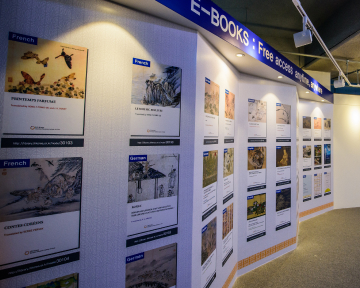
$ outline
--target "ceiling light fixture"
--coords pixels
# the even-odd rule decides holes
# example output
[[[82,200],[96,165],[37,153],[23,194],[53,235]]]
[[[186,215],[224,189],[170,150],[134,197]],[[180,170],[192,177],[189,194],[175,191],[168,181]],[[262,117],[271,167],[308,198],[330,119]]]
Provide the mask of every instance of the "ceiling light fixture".
[[[338,80],[335,80],[334,83],[334,88],[340,88],[345,87],[345,81],[339,74]]]
[[[323,102],[326,100],[321,100]]]
[[[238,57],[244,57],[245,55],[246,54],[239,53],[235,55]]]
[[[283,78],[283,76],[279,76],[276,78],[281,79]]]
[[[308,94],[311,92],[307,91],[304,93]]]
[[[303,31],[296,33],[293,35],[296,48],[307,45],[312,43],[312,35],[311,30],[307,29],[307,27],[306,25],[308,21],[308,17],[307,16],[303,16]]]

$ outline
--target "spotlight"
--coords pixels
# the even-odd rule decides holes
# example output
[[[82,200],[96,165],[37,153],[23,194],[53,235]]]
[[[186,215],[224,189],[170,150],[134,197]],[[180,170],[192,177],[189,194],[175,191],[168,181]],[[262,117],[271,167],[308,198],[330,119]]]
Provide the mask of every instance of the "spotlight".
[[[323,102],[326,100],[321,100]]]
[[[345,87],[345,83],[344,79],[339,76],[337,81],[336,79],[334,82],[334,88],[340,88]]]
[[[236,54],[237,57],[244,57],[245,55],[241,53]]]
[[[307,91],[304,93],[308,94],[311,92]]]
[[[279,76],[276,78],[281,79],[283,78],[283,76]]]
[[[293,35],[296,48],[306,45],[311,44],[312,42],[312,34],[310,30],[306,28],[307,18],[305,15],[303,18],[303,31],[296,33]]]

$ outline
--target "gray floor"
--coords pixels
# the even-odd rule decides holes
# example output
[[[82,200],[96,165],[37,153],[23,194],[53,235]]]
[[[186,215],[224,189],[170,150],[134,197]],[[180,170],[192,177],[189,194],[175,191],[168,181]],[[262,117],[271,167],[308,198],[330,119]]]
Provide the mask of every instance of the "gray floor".
[[[298,248],[238,278],[233,288],[241,288],[294,287],[318,288],[325,287],[360,287],[360,208],[345,209],[333,210],[311,219],[300,223],[299,242]]]

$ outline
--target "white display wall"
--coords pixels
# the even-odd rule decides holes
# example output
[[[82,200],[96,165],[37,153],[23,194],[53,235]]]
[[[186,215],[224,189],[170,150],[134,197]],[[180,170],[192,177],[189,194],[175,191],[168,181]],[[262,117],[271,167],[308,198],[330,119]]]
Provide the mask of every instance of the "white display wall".
[[[297,215],[296,190],[296,132],[297,98],[296,87],[239,73],[199,34],[191,30],[105,1],[91,0],[81,1],[33,0],[25,1],[15,0],[0,4],[1,45],[0,60],[1,73],[0,91],[4,91],[5,75],[8,42],[6,37],[10,31],[89,48],[88,59],[85,119],[84,148],[0,148],[0,159],[19,159],[69,157],[83,157],[83,167],[80,240],[80,260],[75,262],[22,275],[0,281],[0,287],[22,287],[74,273],[79,273],[79,287],[123,287],[126,280],[126,257],[172,244],[177,243],[176,287],[206,287],[207,276],[216,276],[209,287],[231,287],[238,276],[296,248]],[[178,234],[126,248],[128,187],[129,175],[129,155],[151,155],[156,154],[179,154],[178,224],[173,226],[178,228]],[[180,146],[129,147],[130,131],[133,58],[182,68],[180,137],[171,137],[180,140]],[[265,187],[248,190],[248,150],[253,147],[266,147],[266,174]],[[249,142],[249,101],[266,101],[266,138],[266,142]],[[250,237],[248,215],[258,213],[257,207],[249,207],[248,197],[261,194],[267,198],[258,211],[266,222],[260,225],[266,234],[262,233]],[[291,224],[276,230],[279,219],[277,208],[277,191],[291,188],[290,208],[286,212]],[[217,181],[203,188],[204,151],[217,157]],[[285,173],[277,169],[277,147],[281,150],[283,146],[289,147],[283,158],[292,164],[286,165],[288,174],[277,187],[277,178]],[[205,86],[213,82],[219,86],[218,104],[206,107]],[[202,256],[202,233],[214,228],[216,233],[209,244],[213,257]],[[233,149],[233,176],[224,177],[224,149]],[[234,122],[225,117],[225,94],[235,98]],[[277,124],[279,110],[292,114],[287,118],[288,124]],[[290,129],[288,137],[278,137],[280,129]],[[233,185],[233,189],[223,183],[225,178]],[[232,228],[222,235],[230,220]],[[289,111],[281,110],[282,104],[289,105]],[[2,114],[4,102],[1,96],[0,109]],[[19,264],[31,263],[36,260],[29,260]],[[2,268],[16,267],[16,263]],[[262,212],[266,206],[265,218]]]
[[[334,199],[334,154],[333,139],[334,135],[333,124],[337,122],[333,117],[333,105],[300,100],[299,107],[299,189],[300,221],[303,221],[333,209]],[[325,160],[325,147],[330,144],[330,159]],[[315,159],[315,149],[320,146],[321,148],[321,159]],[[331,119],[330,130],[324,126],[325,119]],[[311,157],[303,157],[305,153],[304,149],[311,149]],[[319,121],[321,118],[320,129],[314,129],[314,121]],[[326,189],[330,189],[330,191],[325,192]],[[308,124],[304,123],[308,120]]]

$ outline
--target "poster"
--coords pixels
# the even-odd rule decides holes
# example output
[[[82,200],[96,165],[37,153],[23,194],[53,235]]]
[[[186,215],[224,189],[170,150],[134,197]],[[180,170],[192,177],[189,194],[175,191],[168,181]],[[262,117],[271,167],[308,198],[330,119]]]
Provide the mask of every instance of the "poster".
[[[276,137],[279,138],[291,138],[291,105],[284,104],[280,103],[276,103]]]
[[[218,161],[218,150],[210,151],[203,152],[203,193],[202,212],[203,214],[210,211],[214,212],[216,210],[210,209],[216,206],[217,200],[217,183]]]
[[[303,145],[303,168],[308,170],[311,170],[312,161],[311,158],[311,145]],[[308,168],[310,168],[310,169],[306,169]]]
[[[321,139],[322,137],[322,123],[321,118],[315,117],[314,118],[314,139]]]
[[[219,85],[207,78],[205,78],[205,82],[204,109],[204,136],[210,136],[217,137],[219,132],[218,133],[219,127],[219,97],[220,89]]]
[[[330,140],[331,138],[331,119],[329,118],[324,118],[324,139],[326,139]]]
[[[331,172],[324,172],[324,196],[331,194]]]
[[[331,144],[324,144],[324,165],[331,164]]]
[[[224,266],[226,262],[229,258],[233,252],[233,203],[223,210],[222,234],[222,266]]]
[[[266,189],[266,147],[248,147],[248,189],[246,190],[250,191],[262,189]]]
[[[291,182],[291,146],[277,146],[276,149],[276,185],[278,186],[288,184],[292,183]]]
[[[276,190],[276,231],[277,231],[290,226],[291,224],[291,188],[285,188],[287,189]]]
[[[224,204],[233,197],[234,187],[234,148],[225,148],[224,151],[223,173],[223,204]]]
[[[126,267],[125,288],[155,287],[160,287],[175,288],[177,279],[177,243],[168,245],[126,257]]]
[[[25,288],[78,288],[78,281],[79,275],[78,273],[75,273],[68,275],[43,282],[37,284],[24,287]]]
[[[311,200],[312,196],[312,175],[303,175],[303,202],[305,202]]]
[[[85,100],[87,63],[88,52],[86,48],[25,35],[9,32],[8,50],[5,83],[3,119],[3,134],[44,135],[84,135]]]
[[[168,65],[159,64],[154,61],[145,60],[133,58],[132,81],[131,104],[131,113],[130,132],[131,136],[180,136],[181,85],[182,76],[182,72],[181,68]]]
[[[304,141],[306,138],[306,140],[310,141],[312,136],[311,129],[311,117],[309,116],[303,116],[303,130],[302,128],[303,137]]]
[[[227,90],[225,90],[225,127],[224,131],[225,137],[234,137],[235,131],[235,123],[234,119],[235,111],[235,95]]]
[[[314,174],[314,199],[321,197],[322,197],[322,173],[316,173],[318,174]]]
[[[266,235],[266,197],[266,193],[260,194],[247,197],[247,242],[251,241],[258,238]]]
[[[259,100],[252,99],[248,99],[248,138],[266,138],[267,120],[267,102]]]
[[[216,220],[216,216],[206,225],[202,228],[201,247],[201,287],[210,287],[214,280],[216,276],[216,225],[217,227]]]
[[[314,145],[314,164],[315,166],[322,165],[322,145]]]
[[[127,218],[127,236],[143,233],[178,224],[177,220],[179,169],[179,154],[156,154],[152,155],[129,155],[128,185]]]
[[[15,159],[9,160],[0,160],[0,168],[2,172],[0,176],[0,229],[5,232],[0,235],[0,244],[1,250],[0,265],[21,261],[69,250],[79,248],[80,218],[82,175],[82,157],[74,158]]]

